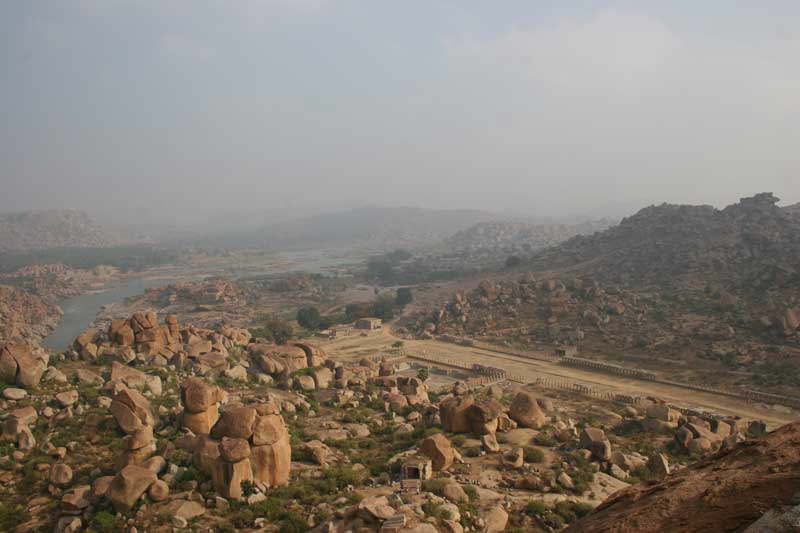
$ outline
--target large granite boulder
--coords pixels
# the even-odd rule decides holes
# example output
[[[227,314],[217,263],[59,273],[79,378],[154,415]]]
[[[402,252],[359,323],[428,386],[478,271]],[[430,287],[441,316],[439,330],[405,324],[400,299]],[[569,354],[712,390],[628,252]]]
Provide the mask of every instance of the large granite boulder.
[[[431,459],[433,470],[438,471],[445,470],[451,466],[455,458],[455,452],[451,443],[444,434],[439,433],[426,438],[420,445],[420,452]]]
[[[514,398],[509,409],[509,417],[522,427],[535,429],[539,429],[545,425],[547,420],[539,405],[535,396],[528,392],[519,392]]]

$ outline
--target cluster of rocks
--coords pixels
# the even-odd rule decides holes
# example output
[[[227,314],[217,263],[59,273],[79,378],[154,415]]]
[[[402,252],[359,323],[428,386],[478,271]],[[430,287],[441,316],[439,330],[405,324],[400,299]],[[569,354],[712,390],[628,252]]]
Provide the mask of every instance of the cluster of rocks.
[[[164,287],[148,288],[145,293],[145,298],[149,303],[165,306],[180,303],[202,305],[211,305],[223,303],[235,303],[240,302],[243,296],[243,291],[237,284],[218,278],[201,281],[182,282],[168,285]]]
[[[291,449],[288,430],[280,413],[280,407],[272,402],[258,403],[248,406],[231,404],[219,413],[219,405],[226,400],[225,392],[198,379],[189,379],[181,385],[181,398],[184,409],[182,425],[192,433],[182,444],[192,452],[196,466],[211,476],[217,493],[226,498],[239,499],[243,496],[242,482],[249,481],[264,492],[270,488],[288,484],[291,461]]]
[[[90,328],[75,339],[73,355],[92,362],[104,356],[129,364],[136,362],[158,366],[172,365],[179,369],[191,364],[196,372],[202,374],[230,372],[228,360],[231,348],[246,346],[252,336],[247,330],[224,326],[215,331],[189,326],[181,327],[175,315],[166,315],[163,324],[158,324],[156,312],[136,313],[128,320],[112,320],[106,333]],[[237,373],[247,371],[243,366]]]
[[[154,434],[155,418],[149,400],[137,391],[122,385],[112,399],[110,410],[121,429],[126,435],[123,441],[123,451],[115,458],[115,468],[120,470],[129,465],[138,465],[143,463],[155,453],[156,449]]]
[[[722,418],[683,414],[660,401],[650,401],[636,407],[630,406],[626,408],[627,423],[639,424],[643,430],[664,434],[673,434],[676,442],[683,451],[695,455],[703,455],[714,452],[722,448],[731,448],[746,439],[747,435],[758,436],[765,431],[764,423],[756,421],[746,424],[743,420],[734,417]]]

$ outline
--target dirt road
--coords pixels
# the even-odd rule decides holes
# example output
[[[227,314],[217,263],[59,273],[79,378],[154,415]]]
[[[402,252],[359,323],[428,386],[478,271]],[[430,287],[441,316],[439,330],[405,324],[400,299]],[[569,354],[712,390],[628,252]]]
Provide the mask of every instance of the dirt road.
[[[786,408],[774,409],[716,394],[693,391],[688,389],[563,366],[553,363],[504,354],[481,348],[461,346],[434,340],[415,340],[403,339],[393,336],[389,327],[382,330],[371,333],[366,336],[352,336],[324,342],[323,347],[331,357],[346,359],[356,359],[389,351],[393,342],[403,340],[403,350],[410,352],[434,354],[456,359],[469,363],[477,363],[497,367],[532,380],[543,377],[588,385],[598,390],[606,390],[629,395],[658,397],[678,406],[711,410],[717,413],[764,420],[772,428],[798,419],[798,414]]]

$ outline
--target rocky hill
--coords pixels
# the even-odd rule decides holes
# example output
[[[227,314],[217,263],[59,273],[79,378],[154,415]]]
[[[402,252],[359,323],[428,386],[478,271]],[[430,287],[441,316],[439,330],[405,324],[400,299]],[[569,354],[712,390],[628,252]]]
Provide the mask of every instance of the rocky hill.
[[[511,250],[518,250],[528,252],[555,245],[577,235],[585,235],[606,229],[613,224],[607,219],[574,224],[558,223],[549,224],[545,223],[508,222],[495,221],[479,223],[459,232],[444,241],[443,247],[450,249],[475,251],[488,250],[502,251]]]
[[[23,250],[68,247],[99,247],[113,245],[116,241],[102,229],[85,212],[69,209],[53,209],[0,214],[0,250]]]
[[[54,329],[61,317],[61,310],[57,306],[47,302],[39,296],[12,286],[0,285],[0,341],[17,342],[39,342]]]
[[[797,264],[800,259],[800,219],[791,215],[793,211],[775,206],[779,199],[769,193],[761,193],[720,210],[707,206],[674,205],[666,204],[648,207],[625,219],[617,226],[591,236],[578,236],[535,257],[532,266],[537,270],[568,268],[594,277],[619,283],[659,282],[691,278],[723,280],[737,287],[784,284],[800,280]]]
[[[678,471],[658,482],[635,485],[618,492],[588,515],[568,528],[567,532],[636,532],[640,533],[672,531],[691,532],[722,531],[743,531],[751,533],[773,531],[796,531],[798,492],[800,483],[800,422],[786,425],[758,440],[750,441]]]

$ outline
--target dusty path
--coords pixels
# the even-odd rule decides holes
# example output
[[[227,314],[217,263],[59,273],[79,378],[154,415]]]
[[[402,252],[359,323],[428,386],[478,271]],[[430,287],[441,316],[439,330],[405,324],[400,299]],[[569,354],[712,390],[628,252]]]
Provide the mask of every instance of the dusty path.
[[[539,360],[533,360],[480,348],[462,346],[434,340],[413,340],[396,338],[388,327],[365,336],[352,336],[322,343],[324,348],[333,358],[355,359],[388,351],[396,340],[402,340],[404,351],[433,354],[457,359],[469,363],[478,363],[497,367],[532,380],[542,377],[589,385],[596,389],[640,396],[655,396],[679,406],[708,409],[722,414],[737,415],[745,418],[762,419],[771,426],[779,426],[798,419],[798,413],[762,407],[755,404],[720,395],[705,393],[668,385],[648,382],[568,367]]]

